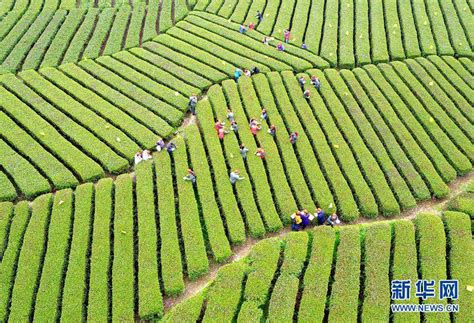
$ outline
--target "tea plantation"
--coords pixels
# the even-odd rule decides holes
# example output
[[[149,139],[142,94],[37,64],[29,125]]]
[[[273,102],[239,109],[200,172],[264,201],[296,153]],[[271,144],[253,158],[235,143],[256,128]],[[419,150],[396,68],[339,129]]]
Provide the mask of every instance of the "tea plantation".
[[[472,171],[474,156],[474,2],[469,0],[127,0],[0,0],[0,322],[88,321],[247,322],[373,322],[404,321],[469,322],[473,320],[474,253],[472,241],[474,205]],[[400,303],[460,305],[457,313],[393,313],[390,306],[401,302],[391,299],[391,280],[459,280],[459,299],[420,299],[412,288],[411,300]],[[312,213],[320,206],[329,215],[336,212],[344,225],[319,227],[267,238],[291,226],[293,212],[305,209]],[[204,289],[176,305],[168,306],[197,279],[210,281]],[[236,246],[250,242],[253,246],[247,257],[231,263]],[[155,151],[159,139],[177,146],[175,152]],[[414,217],[408,215],[419,203],[437,206]],[[150,149],[153,158],[135,164],[135,154]],[[196,117],[189,114],[189,97],[197,95]],[[232,185],[228,174],[238,169],[241,180]],[[260,130],[252,134],[248,122],[257,118]],[[191,167],[196,176],[195,183],[183,180]],[[256,70],[260,72],[236,77],[236,70]],[[241,157],[241,144],[249,150],[246,158]],[[265,149],[265,159],[255,155],[258,149]],[[215,279],[208,277],[220,266]],[[310,83],[317,76],[319,88]],[[223,126],[222,138],[215,132]],[[288,139],[297,132],[297,142]],[[263,108],[269,117],[260,118]],[[459,188],[458,181],[470,183]]]

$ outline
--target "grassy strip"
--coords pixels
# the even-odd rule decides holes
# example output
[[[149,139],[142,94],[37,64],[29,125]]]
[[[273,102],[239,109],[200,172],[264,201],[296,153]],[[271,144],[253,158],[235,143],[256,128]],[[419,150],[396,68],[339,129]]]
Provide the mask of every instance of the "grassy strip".
[[[313,241],[309,263],[304,276],[303,285],[303,292],[298,314],[298,320],[304,322],[313,320],[316,321],[323,321],[325,313],[325,306],[333,259],[335,243],[335,231],[328,226],[316,227],[313,233]]]
[[[163,318],[163,322],[172,323],[176,322],[197,321],[200,316],[202,307],[205,300],[205,292],[196,295],[184,301],[179,303],[174,307],[169,310]]]
[[[67,273],[66,273],[62,298],[61,321],[67,321],[85,317],[85,312],[83,306],[86,294],[86,280],[87,254],[89,247],[89,241],[91,232],[91,220],[94,196],[94,188],[93,184],[85,184],[80,186],[75,190],[74,197],[74,226],[73,226],[71,247],[68,259]]]
[[[367,141],[373,150],[379,152],[378,157],[385,170],[386,174],[389,174],[388,179],[391,184],[401,207],[405,209],[416,205],[416,199],[426,199],[430,197],[430,193],[422,178],[418,173],[397,141],[394,135],[379,113],[374,105],[380,103],[386,105],[386,101],[382,103],[383,99],[379,91],[374,91],[374,94],[367,91],[370,97],[364,92],[364,89],[358,81],[353,73],[349,71],[341,71],[340,74],[355,97],[365,117],[360,120],[370,121],[371,128],[375,133],[369,136],[376,141]],[[369,82],[363,82],[364,86],[371,90]],[[374,135],[378,135],[379,139],[375,139]],[[413,196],[410,190],[410,186],[413,191]]]
[[[73,202],[74,198],[72,190],[69,189],[56,192],[48,231],[47,248],[42,268],[41,277],[34,308],[34,318],[43,321],[50,321],[57,320],[59,315],[59,309],[61,298],[63,279],[63,274],[66,270],[68,255],[68,248],[70,228],[72,222],[73,210]]]
[[[112,321],[130,321],[134,319],[134,236],[133,219],[134,215],[133,186],[132,178],[128,173],[118,176],[114,183],[115,191],[114,221],[113,226],[114,237],[113,250],[112,281]]]
[[[113,55],[113,57],[137,71],[149,77],[159,84],[162,84],[186,96],[190,96],[193,94],[199,94],[200,89],[191,85],[187,84],[187,82],[180,79],[176,77],[170,73],[157,66],[139,58],[126,51],[122,51]]]
[[[32,25],[38,14],[39,13],[32,10],[28,10],[18,21],[18,22],[10,31],[0,42],[0,62],[4,61],[23,36],[27,31],[30,26]]]
[[[162,5],[161,14],[159,18],[160,19],[159,24],[159,34],[163,34],[164,33],[171,27],[172,27],[172,20],[171,13],[172,1],[162,1]]]
[[[391,60],[400,60],[405,58],[405,53],[402,39],[406,36],[402,32],[399,19],[398,8],[397,0],[389,0],[383,2],[384,6],[384,16],[386,20],[385,27],[390,57]],[[407,35],[408,39],[411,36],[417,36],[415,35]]]
[[[128,29],[126,32],[127,34],[124,48],[130,48],[139,46],[140,40],[140,34],[145,13],[146,3],[140,1],[133,9],[131,13],[130,24]],[[125,37],[125,35],[122,36]]]
[[[299,281],[307,255],[307,246],[309,242],[309,237],[307,233],[297,233],[293,232],[286,235],[285,240],[284,258],[278,279],[274,287],[269,304],[268,321],[278,321],[287,322],[292,320],[294,313],[296,298],[299,286]]]
[[[360,262],[361,258],[360,235],[358,226],[351,226],[349,227],[342,227],[339,232],[336,265],[332,290],[329,301],[329,321],[338,321],[343,320],[349,322],[357,321],[359,296],[359,288]]]
[[[383,4],[382,0],[369,0],[369,15],[370,13],[369,22],[370,26],[371,46],[371,54],[373,63],[387,62],[389,60],[389,56],[387,46],[386,32],[385,30],[384,19]]]
[[[9,76],[1,80],[4,86],[27,102],[29,106],[20,103],[14,104],[15,108],[9,109],[10,112],[15,112],[14,116],[16,120],[31,130],[36,135],[36,139],[56,153],[68,165],[76,171],[80,178],[84,181],[89,181],[97,178],[103,176],[103,171],[100,165],[87,156],[96,156],[98,161],[105,163],[118,157],[113,151],[89,132],[74,121],[52,106],[28,87],[15,77]],[[71,143],[81,146],[84,152]],[[57,127],[56,129],[47,123],[46,120]],[[19,143],[15,142],[16,147],[22,147]],[[32,156],[32,152],[30,147],[28,155]],[[4,105],[5,109],[9,106]],[[39,116],[33,112],[39,113]],[[18,132],[16,136],[20,137]],[[45,134],[43,137],[41,133]]]
[[[295,21],[292,22],[293,14],[295,8],[294,8],[297,2],[299,3],[305,0],[296,1],[290,0],[281,0],[279,6],[278,10],[279,10],[277,15],[274,20],[274,24],[272,32],[272,36],[280,40],[284,40],[284,30],[290,29],[290,26],[294,25]],[[289,40],[293,43],[293,38]],[[294,38],[294,33],[291,37]]]
[[[15,188],[13,184],[7,176],[3,171],[0,171],[0,201],[12,201],[17,198],[17,193]]]
[[[191,138],[186,141],[187,148],[189,152],[189,159],[193,169],[198,174],[197,185],[197,190],[201,212],[203,216],[205,225],[205,229],[213,257],[218,262],[222,262],[228,259],[232,253],[224,228],[219,208],[216,199],[209,165],[201,138],[197,126],[190,125],[185,128],[185,138]]]
[[[33,305],[35,295],[40,278],[40,271],[42,266],[45,249],[46,238],[52,200],[51,194],[47,194],[39,197],[33,202],[31,218],[27,227],[16,268],[16,272],[15,283],[13,287],[11,299],[9,320],[13,321],[24,321],[30,319],[32,315]]]
[[[242,1],[238,1],[238,2],[233,12],[231,17],[230,17],[232,21],[241,22],[243,22],[246,14],[247,13],[252,1],[246,0]]]
[[[401,28],[401,32],[403,35],[403,44],[405,49],[406,57],[410,58],[413,57],[417,57],[421,56],[420,45],[418,39],[418,34],[416,28],[410,0],[398,0],[396,1],[399,11],[399,15]],[[390,3],[394,0],[389,0]]]
[[[235,187],[238,195],[238,199],[245,215],[246,223],[249,232],[252,237],[261,237],[266,231],[256,203],[257,203],[253,193],[249,175],[246,170],[245,164],[240,156],[239,145],[235,136],[231,135],[226,135],[224,139],[225,155],[230,167],[228,170],[224,180],[228,181],[230,172],[236,169],[240,170],[240,175],[246,179],[236,182]],[[212,86],[208,92],[208,96],[217,119],[225,120],[227,103],[223,93],[219,86]],[[202,132],[209,133],[208,136],[212,136],[215,138],[214,145],[220,145],[212,123],[211,127],[204,128]],[[211,145],[208,143],[208,147]],[[247,156],[250,158],[253,156]]]
[[[246,161],[246,164],[249,170],[256,196],[263,218],[268,230],[272,232],[276,232],[282,228],[282,224],[275,206],[270,188],[271,183],[267,176],[263,161],[257,157],[251,154],[258,149],[250,131],[240,131],[239,138],[248,146],[250,153]],[[251,80],[240,80],[239,85],[240,94],[242,97],[242,103],[235,82],[229,80],[223,82],[223,87],[226,98],[230,108],[236,115],[236,121],[244,126],[248,120],[245,116],[243,105],[247,108],[254,104],[258,104],[256,99],[256,95],[251,86]],[[217,114],[221,116],[225,115],[226,111],[223,105],[219,105],[220,109],[215,109]],[[253,102],[250,102],[253,95]]]
[[[192,71],[186,68],[180,66],[169,60],[141,48],[135,48],[130,50],[131,54],[132,53],[141,59],[146,61],[150,64],[152,64],[156,66],[160,66],[160,69],[169,73],[175,77],[185,82],[198,89],[202,90],[209,87],[212,83],[203,76]]]
[[[95,8],[90,8],[86,14],[82,23],[78,29],[77,32],[72,39],[70,45],[67,49],[61,62],[63,64],[73,62],[77,62],[81,57],[86,45],[93,35],[95,31],[95,22],[98,18],[100,13],[99,9]]]
[[[459,282],[459,299],[453,303],[459,304],[459,312],[454,314],[455,320],[460,322],[469,321],[472,316],[473,311],[474,301],[472,293],[468,291],[468,286],[472,286],[474,279],[474,251],[472,243],[471,226],[471,221],[470,217],[463,213],[447,211],[443,213],[443,219],[447,236],[448,244],[448,270],[450,279],[457,279]]]
[[[222,6],[224,2],[224,0],[211,0],[208,6],[207,5],[206,11],[211,13],[213,14],[217,14],[217,13]]]
[[[280,52],[275,49],[264,44],[259,40],[250,38],[238,32],[238,30],[230,30],[217,23],[208,21],[204,18],[194,15],[190,15],[186,20],[197,26],[199,26],[223,37],[220,37],[213,35],[207,39],[215,40],[220,44],[227,44],[226,48],[233,51],[246,54],[246,56],[253,60],[270,65],[268,66],[275,70],[287,70],[291,68],[299,70],[303,70],[312,67],[312,64],[307,61],[295,56]],[[199,29],[199,35],[205,37],[207,33],[203,29]],[[192,31],[196,29],[191,29]]]
[[[100,55],[110,55],[114,53],[118,52],[122,49],[122,45],[124,36],[130,17],[131,13],[131,9],[129,5],[121,6],[116,15],[115,19],[111,28],[103,51]]]
[[[53,14],[52,12],[43,11],[43,12],[39,14],[34,22],[8,55],[2,65],[1,67],[13,72],[19,69],[21,63],[35,42],[39,37],[51,19]]]
[[[382,162],[382,154],[385,150],[378,140],[378,138],[369,125],[366,118],[359,119],[359,116],[363,116],[357,103],[351,95],[349,90],[341,78],[338,72],[334,70],[328,70],[324,72],[328,80],[321,79],[324,84],[327,80],[332,85],[328,89],[334,88],[335,90],[329,90],[326,95],[323,90],[322,92],[326,99],[339,127],[343,129],[343,133],[349,143],[349,137],[352,149],[362,167],[364,173],[364,177],[372,189],[380,207],[381,213],[386,216],[396,215],[400,213],[400,207],[385,176],[393,178],[395,176],[389,172],[394,169],[385,169],[386,164]],[[385,160],[391,166],[388,156],[385,155]],[[378,141],[379,147],[374,146]]]
[[[266,170],[269,174],[269,178],[274,196],[278,206],[278,212],[283,221],[287,224],[291,222],[289,215],[294,212],[297,206],[290,188],[278,149],[274,137],[270,136],[267,131],[268,125],[264,123],[261,131],[256,135],[257,142],[256,144],[249,132],[245,131],[240,134],[241,140],[247,144],[247,148],[251,151],[256,151],[257,145],[264,148],[270,158],[265,161]],[[259,116],[261,113],[261,106],[267,107],[264,102],[260,102],[255,89],[250,78],[244,78],[240,80],[239,87],[245,112],[243,111],[234,111],[238,119],[238,123],[245,124],[250,118]],[[268,99],[269,92],[265,95]]]
[[[448,78],[444,76],[430,60],[423,58],[417,58],[416,61],[419,65],[423,66],[425,70],[430,76],[431,78],[435,79],[437,83],[446,93],[455,105],[459,112],[451,112],[456,115],[460,112],[464,118],[468,119],[471,124],[474,123],[474,114],[472,111],[472,107],[469,103],[467,99],[456,89],[457,84],[452,84]],[[468,127],[462,130],[467,131],[470,137],[471,137],[472,130]]]
[[[158,234],[157,229],[154,190],[154,179],[153,166],[151,162],[143,162],[135,167],[136,183],[136,208],[138,223],[138,294],[139,304],[138,302],[139,315],[141,319],[150,319],[162,317],[164,310],[162,297],[160,289],[158,273],[157,244],[157,238]]]
[[[34,141],[28,134],[13,121],[15,120],[20,121],[25,128],[32,132],[36,140],[42,142],[53,151],[54,155],[63,157],[64,153],[60,150],[59,145],[52,143],[53,139],[61,142],[65,142],[65,140],[58,139],[58,134],[52,127],[47,124],[27,106],[2,87],[0,90],[1,95],[0,102],[2,106],[14,119],[10,119],[7,114],[1,113],[2,123],[4,129],[0,131],[5,138],[16,147],[24,147],[23,153],[28,157],[30,161],[34,161],[38,168],[42,170],[58,188],[62,188],[77,184],[77,181],[73,174],[60,162],[36,143],[30,143]],[[47,132],[52,138],[41,140],[39,136],[44,137]],[[70,144],[61,147],[66,151],[65,147],[70,148]],[[83,155],[78,158],[83,160]]]
[[[23,70],[28,69],[35,69],[39,68],[44,56],[55,36],[61,25],[65,19],[67,14],[67,10],[57,10],[54,14],[48,25],[34,45],[29,51],[23,64],[21,67]]]
[[[83,20],[86,12],[82,9],[72,9],[69,13],[61,27],[58,32],[55,36],[45,55],[40,67],[56,66],[60,64],[70,42]]]
[[[148,3],[147,10],[144,27],[143,28],[143,41],[148,40],[152,38],[157,35],[157,20],[159,19],[158,15],[159,5],[160,1],[149,1]]]
[[[109,267],[111,248],[111,237],[110,232],[113,207],[113,180],[109,178],[98,181],[96,185],[95,193],[94,214],[92,237],[92,242],[90,260],[90,268],[89,289],[87,299],[87,320],[92,321],[106,321],[112,313],[108,313],[109,293]]]
[[[257,304],[251,301],[246,301],[241,305],[237,320],[238,323],[255,322],[260,322],[262,319],[263,314],[263,310],[257,306]]]
[[[43,96],[63,112],[68,114],[83,125],[109,145],[119,152],[122,156],[133,156],[139,147],[119,129],[110,124],[104,119],[100,117],[95,113],[84,106],[71,97],[35,72],[33,71],[20,72],[20,77],[29,85]],[[124,170],[128,165],[127,160],[115,156],[108,159],[106,166],[107,170],[114,172],[119,172]]]
[[[307,22],[306,29],[306,33],[304,41],[308,47],[310,51],[316,54],[319,54],[320,43],[322,36],[322,30],[324,19],[324,10],[323,10],[325,2],[324,0],[312,0],[309,14],[309,18]]]
[[[297,1],[294,8],[294,13],[292,18],[291,35],[292,33],[291,43],[292,43],[300,47],[303,42],[304,44],[304,35],[307,28],[308,18],[309,12],[311,5],[312,0],[303,0],[301,1]]]
[[[92,61],[82,61],[79,65],[83,68],[90,74],[126,96],[152,111],[174,126],[178,125],[182,119],[182,112],[162,101],[156,98],[149,93],[130,82],[122,78],[113,72]]]
[[[364,285],[364,300],[362,308],[362,313],[361,317],[363,322],[385,321],[389,321],[390,301],[389,279],[391,242],[391,231],[389,223],[382,223],[369,225],[366,227],[364,240],[365,246],[364,260],[365,268],[364,274],[365,278]]]
[[[257,27],[258,23],[258,20],[256,16],[257,11],[263,12],[266,5],[266,1],[262,0],[261,0],[252,1],[246,17],[242,22],[244,21],[250,24],[252,21]],[[230,14],[227,16],[221,13],[226,9],[221,9],[218,15],[227,18],[229,18]],[[237,21],[238,23],[242,23],[240,22],[242,21]],[[231,9],[234,10],[234,8]]]
[[[410,106],[417,115],[418,119],[423,125],[426,131],[430,133],[432,137],[451,164],[456,170],[459,175],[466,174],[471,170],[472,166],[469,159],[474,159],[474,153],[472,144],[449,118],[439,106],[410,72],[405,64],[398,62],[394,62],[391,69],[385,68],[383,71],[389,79],[398,89],[402,97],[408,102]],[[469,158],[462,154],[457,147],[464,147],[469,150],[468,154]],[[435,119],[437,123],[430,120]],[[398,77],[394,72],[398,72]]]
[[[463,194],[458,196],[454,198],[449,201],[447,206],[448,210],[450,210],[462,212],[474,217],[474,195],[471,193],[467,194]]]
[[[236,315],[237,309],[240,301],[241,291],[243,287],[242,284],[248,266],[243,262],[235,262],[220,269],[215,280],[210,288],[208,293],[206,310],[202,322],[221,322],[228,321]]]
[[[469,64],[465,67],[461,62],[462,57],[459,61],[453,57],[447,56],[442,57],[434,56],[430,56],[429,58],[438,68],[451,82],[462,94],[470,103],[472,106],[474,103],[474,81],[472,77],[473,70],[468,68]]]
[[[473,53],[468,40],[466,36],[460,20],[452,0],[445,1],[440,1],[439,3],[442,12],[437,15],[443,17],[446,21],[446,25],[444,30],[448,32],[450,40],[455,52],[459,55],[464,56],[474,57]]]
[[[416,234],[416,238],[418,246],[419,275],[422,280],[434,280],[436,289],[438,289],[439,280],[447,279],[446,268],[446,239],[443,224],[440,217],[430,214],[424,213],[420,213],[415,217]],[[443,312],[437,313],[425,313],[426,320],[433,320],[444,321],[449,320],[449,313]],[[436,298],[429,298],[423,301],[424,304],[447,304],[446,300],[440,300],[438,292]]]
[[[422,55],[436,55],[437,49],[431,28],[431,26],[426,12],[425,1],[417,1],[412,3],[412,8],[415,19],[418,36],[419,43]]]
[[[328,60],[331,66],[336,66],[338,61],[337,51],[339,43],[338,42],[338,20],[339,16],[338,5],[338,0],[328,1],[325,6],[324,23],[323,30],[323,34],[320,47],[320,55],[327,60]]]
[[[417,256],[414,227],[412,222],[408,220],[400,220],[393,222],[392,226],[393,240],[392,253],[393,261],[391,269],[391,280],[410,280],[412,284],[415,283],[418,277],[417,268]],[[419,313],[411,312],[413,313],[393,313],[393,322],[420,322],[420,317]],[[416,303],[415,293],[415,289],[413,285],[412,286],[409,300],[395,300],[394,303],[399,304],[413,303],[414,298]]]
[[[19,190],[28,198],[32,198],[39,195],[39,194],[48,192],[51,188],[47,179],[43,177],[31,163],[20,155],[2,140],[0,138],[0,163],[5,170],[11,177],[16,184]],[[2,125],[8,126],[11,121],[3,123],[7,117],[2,113],[0,113],[0,121],[2,121]]]
[[[195,59],[188,56],[180,53],[169,48],[159,43],[155,42],[147,42],[142,46],[147,50],[155,54],[160,55],[169,65],[171,61],[172,62],[183,68],[211,81],[210,83],[214,83],[222,81],[229,76],[221,72],[214,67],[208,66],[207,64],[199,62]],[[137,55],[138,53],[138,49],[132,52]],[[166,65],[162,68],[166,69]],[[200,86],[194,85],[198,87]]]
[[[129,98],[120,92],[110,87],[86,72],[74,64],[66,64],[61,66],[61,70],[70,77],[76,80],[77,82],[90,89],[105,99],[112,103],[115,107],[119,108],[126,113],[142,124],[146,124],[146,126],[162,137],[170,135],[173,129],[167,122],[151,111],[145,106],[138,103]]]
[[[369,22],[369,7],[368,0],[361,0],[355,2],[355,16],[356,20],[355,25],[355,32],[356,40],[354,45],[355,47],[355,54],[356,64],[359,66],[371,63],[371,54],[370,56],[371,49],[370,45]]]
[[[5,4],[4,6],[5,1],[2,1],[2,5],[0,8],[0,17],[1,15],[2,19],[0,22],[0,40],[3,40],[8,34],[15,25],[21,18],[24,12],[21,10],[13,10],[8,12],[8,6]]]
[[[21,252],[23,240],[30,216],[30,210],[27,202],[19,202],[15,207],[14,212],[11,204],[7,203],[0,204],[0,213],[2,217],[2,236],[4,233],[4,229],[6,222],[11,223],[9,227],[9,236],[4,235],[5,240],[4,240],[1,252],[2,256],[0,266],[0,320],[5,321],[7,320],[7,316],[10,298],[17,269],[17,263],[20,252]]]
[[[217,14],[227,19],[229,19],[229,18],[234,11],[235,8],[238,2],[237,0],[225,0],[222,5]],[[250,9],[248,14],[248,15],[253,16],[249,13],[252,12],[256,12],[256,10],[252,11],[250,11],[252,9]],[[249,21],[249,17],[247,15],[247,19],[245,19],[245,21]],[[261,4],[261,1],[257,1],[257,3]]]
[[[308,73],[314,75],[318,75],[323,84],[321,91],[322,95],[325,99],[325,101],[322,100],[318,92],[314,93],[310,98],[313,109],[317,109],[316,113],[330,143],[333,147],[333,153],[337,155],[338,161],[340,166],[344,172],[352,188],[359,207],[360,212],[366,216],[371,217],[378,215],[378,208],[374,197],[357,163],[356,158],[353,154],[349,145],[341,134],[329,109],[333,105],[340,104],[337,99],[331,96],[331,90],[327,85],[324,76],[320,71],[313,70]],[[368,176],[367,170],[363,170],[365,171]],[[341,196],[337,199],[341,200]]]
[[[430,74],[419,63],[419,61],[409,59],[404,62],[412,73],[423,86],[426,91],[417,92],[418,95],[426,100],[425,105],[429,110],[438,120],[441,125],[448,134],[456,135],[455,139],[462,140],[457,144],[463,152],[472,160],[472,154],[473,148],[468,145],[464,147],[466,140],[474,140],[474,129],[472,129],[472,122],[467,119],[462,113],[460,108],[450,98],[447,93],[451,85],[447,82],[449,88],[441,87],[441,83],[444,79],[442,75],[438,73],[439,78],[432,78]],[[432,68],[436,73],[436,68]],[[421,60],[427,62],[424,58]],[[472,112],[469,115],[474,116]],[[418,83],[416,88],[419,88]]]
[[[183,241],[187,266],[187,273],[190,279],[194,280],[208,271],[209,265],[203,233],[204,228],[201,227],[198,208],[193,189],[193,184],[187,181],[184,181],[180,174],[186,174],[189,165],[187,153],[185,147],[185,143],[182,137],[177,137],[175,140],[176,145],[182,148],[177,150],[173,153],[174,157],[174,171],[176,179],[177,190],[179,194],[178,199],[182,238]]]
[[[421,156],[426,155],[432,164],[431,167],[425,160],[425,166],[420,168],[429,183],[431,192],[438,198],[446,196],[450,190],[445,184],[442,179],[453,179],[456,175],[455,171],[445,159],[431,139],[412,113],[409,108],[390,84],[384,77],[381,71],[374,66],[368,66],[364,68],[368,74],[377,85],[379,90],[383,93],[390,104],[396,113],[398,119],[403,123],[404,127],[394,133],[397,134],[407,128],[418,145],[422,148],[423,154],[411,159],[416,162],[421,162],[420,158],[425,159]],[[439,170],[439,175],[435,170]]]
[[[124,78],[124,79],[129,81],[140,87],[162,100],[182,111],[186,110],[188,101],[188,99],[182,95],[174,91],[168,87],[157,83],[148,77],[140,73],[126,65],[108,56],[103,56],[97,59],[98,62]]]
[[[140,147],[151,147],[155,145],[157,136],[143,124],[138,122],[133,118],[99,96],[91,90],[76,82],[57,69],[49,68],[39,70],[43,76],[70,95],[76,100],[105,119],[113,125],[120,129],[128,136],[136,142]]]
[[[244,304],[247,303],[255,304],[259,308],[265,305],[268,299],[272,281],[278,266],[282,245],[279,240],[274,238],[272,239],[264,239],[253,246],[247,260],[250,270],[245,286],[244,297],[243,295]]]
[[[161,256],[160,262],[161,266],[161,278],[163,282],[165,295],[179,295],[184,289],[184,284],[182,270],[182,263],[177,230],[177,225],[175,217],[175,201],[171,171],[171,164],[169,155],[165,152],[159,154],[155,154],[155,165],[156,181],[158,197],[159,223],[160,227],[159,229],[161,241],[161,249],[159,252]],[[184,147],[178,147],[178,149],[184,149]]]
[[[229,235],[230,241],[235,244],[240,244],[244,242],[246,238],[245,233],[245,225],[243,220],[243,216],[240,212],[230,181],[228,179],[229,173],[227,169],[223,153],[218,138],[213,130],[214,124],[214,118],[211,105],[207,99],[199,102],[197,108],[199,112],[199,123],[201,130],[204,147],[206,147],[208,155],[206,159],[212,166],[215,187],[220,201],[222,210],[224,214]],[[204,158],[199,158],[199,160],[204,160]]]
[[[356,58],[354,54],[354,5],[353,0],[340,0],[339,16],[340,14],[339,31],[338,65],[342,68],[354,68]]]
[[[428,0],[424,3],[426,3],[427,11],[431,25],[431,29],[437,46],[438,55],[454,55],[454,50],[451,45],[450,40],[441,9],[437,0]]]
[[[13,215],[13,204],[8,202],[4,202],[6,203],[0,203],[0,259],[4,258],[3,257],[4,252],[7,246],[8,240],[8,234],[10,226],[12,221]]]
[[[99,19],[97,23],[93,34],[91,38],[88,42],[86,47],[83,53],[82,58],[87,59],[100,57],[102,46],[106,38],[108,33],[112,26],[117,9],[113,8],[106,8],[99,14]]]
[[[464,30],[465,36],[469,42],[472,49],[474,42],[474,21],[472,16],[472,12],[470,11],[466,0],[454,0],[453,3],[456,10],[459,21],[461,25]],[[471,3],[472,5],[472,0]]]

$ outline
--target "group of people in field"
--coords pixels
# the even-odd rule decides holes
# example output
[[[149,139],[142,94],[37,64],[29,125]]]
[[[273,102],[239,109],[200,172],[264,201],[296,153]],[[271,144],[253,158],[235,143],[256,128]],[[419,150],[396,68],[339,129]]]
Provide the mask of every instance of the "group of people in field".
[[[314,214],[312,214],[305,209],[303,210],[298,210],[290,216],[292,223],[291,227],[292,231],[298,231],[303,230],[313,222],[316,225],[329,225],[333,227],[341,223],[336,213],[334,211],[330,216],[326,216],[325,212],[321,208],[317,208]],[[330,209],[332,206],[330,204]]]
[[[250,77],[256,74],[260,73],[260,71],[258,67],[255,66],[250,69],[251,70],[244,68],[242,69],[238,68],[237,67],[234,73],[234,79],[237,84],[239,79],[242,75],[249,77]]]

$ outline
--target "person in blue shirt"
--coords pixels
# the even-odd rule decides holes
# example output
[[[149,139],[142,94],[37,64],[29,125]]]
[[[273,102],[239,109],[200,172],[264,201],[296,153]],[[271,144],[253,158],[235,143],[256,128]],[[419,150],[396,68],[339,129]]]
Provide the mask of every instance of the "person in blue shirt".
[[[240,33],[245,33],[247,30],[247,28],[245,24],[241,24],[239,29]]]
[[[340,224],[340,221],[336,213],[333,213],[332,215],[328,217],[327,221],[327,225],[331,225],[331,227],[335,227],[333,226]]]
[[[234,73],[234,79],[237,84],[238,80],[242,74],[242,70],[241,70],[237,68]]]
[[[309,214],[306,209],[300,212],[300,216],[302,220],[302,221],[301,225],[303,230],[310,224]]]
[[[262,13],[258,10],[257,11],[256,18],[257,18],[259,23],[261,23],[263,19],[263,17]]]
[[[192,169],[190,169],[192,168],[188,169],[188,175],[184,177],[183,176],[183,180],[187,181],[191,181],[194,185],[196,182],[196,175]]]
[[[326,221],[326,217],[325,213],[321,208],[317,208],[315,215],[315,216],[317,220],[318,225],[323,225]]]

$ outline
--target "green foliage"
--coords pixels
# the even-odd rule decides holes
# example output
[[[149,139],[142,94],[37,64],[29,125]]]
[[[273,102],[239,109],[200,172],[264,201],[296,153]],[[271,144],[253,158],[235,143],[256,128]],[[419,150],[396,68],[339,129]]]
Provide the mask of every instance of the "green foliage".
[[[90,271],[88,299],[87,320],[92,321],[104,321],[112,314],[108,312],[109,288],[108,284],[109,280],[108,274],[109,270],[110,244],[110,226],[112,217],[113,207],[112,201],[113,195],[113,182],[110,178],[101,180],[97,183],[95,191],[94,212],[94,216],[92,232],[92,242],[90,260]]]
[[[96,19],[100,19],[99,18],[100,13],[98,8],[92,8],[88,10],[88,11],[84,18],[84,19],[71,41],[70,45],[67,49],[62,60],[61,64],[69,63],[78,61],[81,57],[84,50],[88,43],[90,36],[95,24]]]
[[[448,267],[450,278],[459,280],[459,299],[452,302],[459,304],[459,312],[454,314],[456,321],[468,321],[473,309],[473,295],[468,290],[467,286],[471,286],[474,279],[474,251],[472,243],[471,224],[470,217],[465,214],[458,212],[447,211],[443,213],[443,219],[447,236],[448,246]]]
[[[61,317],[62,321],[74,320],[74,318],[85,318],[86,313],[82,310],[86,294],[86,278],[87,254],[89,246],[89,240],[91,232],[91,222],[93,213],[92,206],[94,192],[94,188],[93,184],[84,184],[77,187],[74,194],[74,207],[73,224],[71,244],[67,265],[66,272],[62,294]]]
[[[323,226],[314,229],[313,234],[311,252],[309,262],[304,276],[303,285],[303,291],[297,319],[302,322],[312,320],[322,321],[324,319],[326,300],[332,265],[334,252],[336,235],[334,230],[328,226]]]
[[[136,183],[136,211],[138,222],[138,297],[139,301],[138,305],[140,318],[147,319],[161,317],[164,311],[162,297],[160,290],[158,271],[157,244],[158,228],[155,217],[156,209],[155,203],[154,178],[153,166],[151,162],[142,162],[135,167]]]
[[[177,230],[177,226],[175,204],[175,200],[171,170],[171,163],[170,158],[167,152],[164,151],[155,155],[155,167],[158,201],[159,227],[161,243],[161,248],[159,252],[161,256],[160,261],[162,270],[161,275],[163,282],[164,290],[165,294],[171,296],[180,294],[184,289],[184,284],[182,270],[182,262]],[[185,147],[178,147],[179,150]]]
[[[36,296],[33,318],[42,321],[50,321],[57,320],[59,314],[58,309],[61,298],[62,278],[63,274],[66,269],[69,234],[73,214],[72,210],[74,197],[71,189],[56,192],[51,213],[51,217],[48,229],[47,247],[43,262],[40,281]]]
[[[105,46],[101,55],[110,55],[119,51],[122,49],[122,44],[124,41],[124,36],[130,17],[131,13],[131,9],[129,5],[124,5],[119,9],[117,13],[113,24],[111,28],[108,33],[108,37]]]
[[[99,57],[103,48],[103,44],[106,38],[108,33],[112,26],[117,10],[114,8],[105,8],[101,13],[97,22],[96,27],[93,34],[91,38],[88,42],[86,47],[83,53],[82,58],[86,59],[90,59]]]
[[[443,224],[441,218],[435,215],[424,213],[420,213],[415,217],[416,235],[418,253],[418,257],[420,278],[426,280],[434,280],[437,284],[441,280],[447,279],[446,268],[446,239]],[[425,316],[428,319],[447,320],[449,316],[446,312],[438,313],[426,313]],[[438,298],[429,298],[423,301],[424,304],[446,304],[446,299],[440,300],[438,294]]]
[[[34,200],[32,207],[32,215],[24,236],[20,254],[17,263],[15,281],[11,294],[11,299],[9,320],[16,321],[22,321],[26,320],[32,316],[34,296],[36,290],[39,283],[39,275],[41,266],[46,248],[45,243],[46,241],[48,224],[52,202],[52,198],[50,194],[46,194],[41,196]],[[59,259],[56,261],[63,261],[63,259]]]
[[[113,234],[114,232],[112,276],[112,321],[130,321],[134,319],[134,219],[134,208],[133,185],[132,178],[128,173],[118,176],[114,183],[114,199],[115,203],[114,208]]]
[[[6,203],[0,203],[0,221],[1,230],[0,235],[2,244],[1,249],[2,260],[0,264],[0,320],[6,321],[10,298],[13,290],[15,276],[16,272],[23,270],[15,267],[17,263],[22,247],[23,238],[27,227],[30,216],[30,210],[27,202],[19,202],[15,207],[13,212],[12,204]]]
[[[351,226],[349,227],[344,227],[339,230],[336,264],[335,272],[332,285],[332,292],[329,301],[329,321],[337,321],[341,320],[348,321],[354,321],[357,319],[359,296],[359,279],[360,271],[361,249],[359,226]]]

